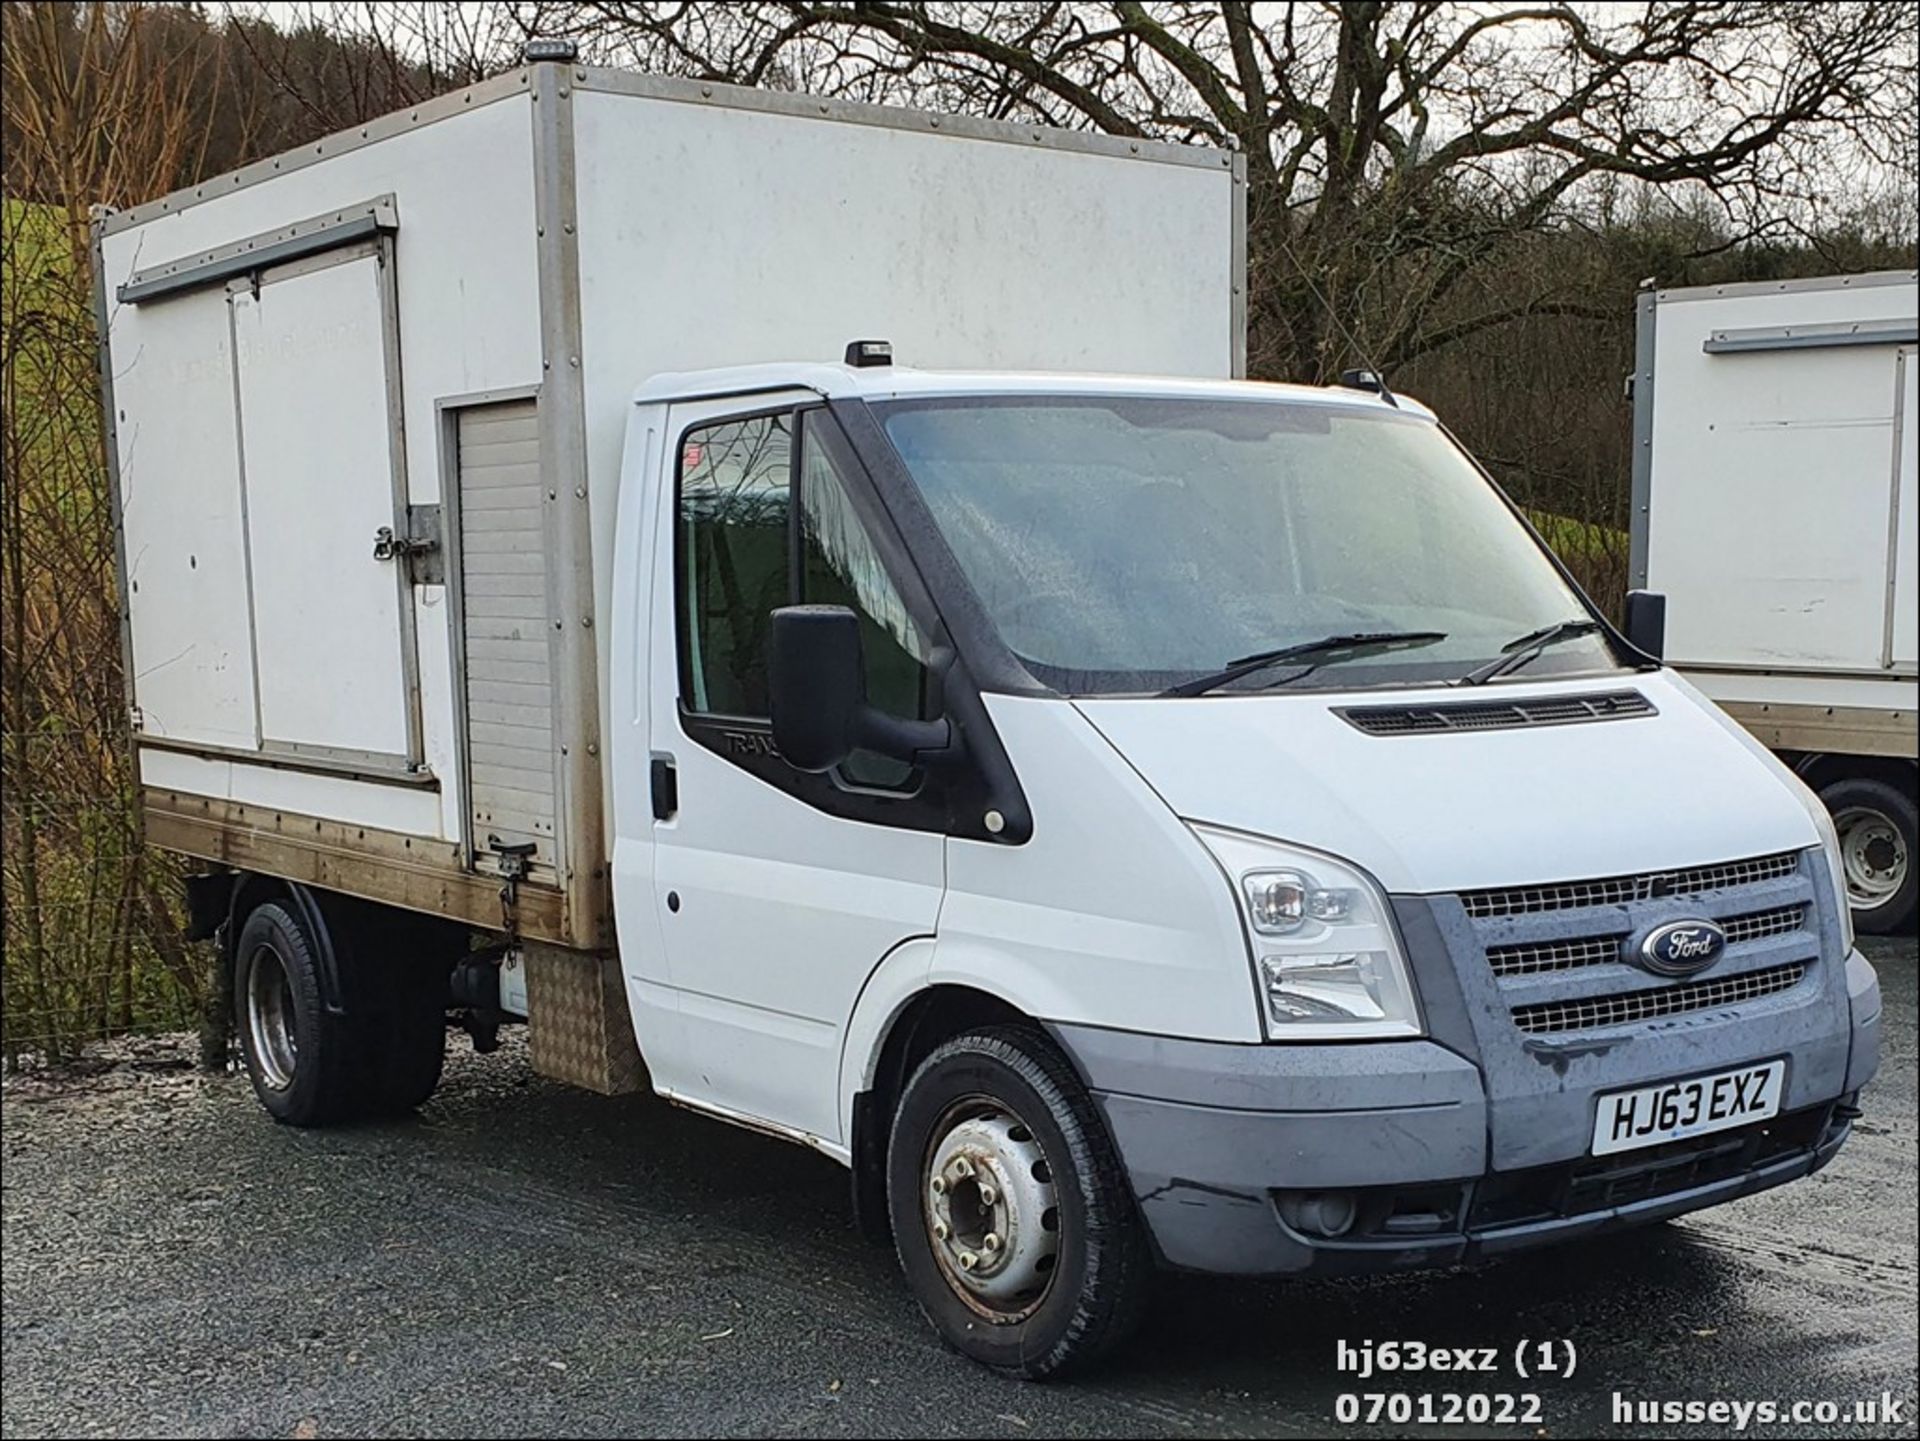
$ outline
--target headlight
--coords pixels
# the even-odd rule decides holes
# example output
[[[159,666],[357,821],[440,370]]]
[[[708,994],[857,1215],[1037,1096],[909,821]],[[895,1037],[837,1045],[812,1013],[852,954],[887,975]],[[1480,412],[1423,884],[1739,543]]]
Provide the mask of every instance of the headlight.
[[[1355,1039],[1417,1036],[1423,1034],[1413,983],[1383,894],[1367,875],[1334,857],[1195,823],[1191,828],[1233,880],[1248,930],[1268,1036],[1275,1040]]]
[[[1815,792],[1796,776],[1792,778],[1801,791],[1810,817],[1820,838],[1826,862],[1830,869],[1845,951],[1850,953],[1855,947],[1855,933],[1844,862],[1836,829],[1827,808]]]

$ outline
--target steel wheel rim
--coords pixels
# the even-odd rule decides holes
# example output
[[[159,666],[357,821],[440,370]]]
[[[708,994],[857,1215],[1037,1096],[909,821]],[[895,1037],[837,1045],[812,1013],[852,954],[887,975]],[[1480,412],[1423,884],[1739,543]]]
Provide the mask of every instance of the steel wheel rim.
[[[273,947],[265,944],[255,951],[248,969],[247,1002],[248,1025],[254,1059],[263,1083],[273,1090],[286,1090],[293,1082],[297,1061],[291,982],[284,961]]]
[[[1877,906],[1896,896],[1906,881],[1909,858],[1906,843],[1890,816],[1867,807],[1851,807],[1840,810],[1834,817],[1850,901],[1861,907]]]
[[[950,1105],[933,1129],[922,1165],[921,1200],[929,1247],[949,1288],[971,1309],[996,1325],[1028,1318],[1045,1300],[1056,1274],[1060,1240],[1060,1212],[1050,1163],[1034,1132],[1013,1109],[994,1097],[972,1096]]]

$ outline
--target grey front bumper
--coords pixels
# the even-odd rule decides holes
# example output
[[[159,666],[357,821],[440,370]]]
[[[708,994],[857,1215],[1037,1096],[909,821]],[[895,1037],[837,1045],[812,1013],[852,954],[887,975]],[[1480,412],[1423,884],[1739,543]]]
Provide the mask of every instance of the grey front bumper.
[[[1546,1164],[1502,1168],[1489,1161],[1489,1097],[1481,1066],[1434,1040],[1299,1046],[1217,1044],[1072,1026],[1052,1027],[1055,1038],[1079,1068],[1109,1126],[1161,1260],[1171,1268],[1239,1274],[1377,1271],[1449,1264],[1688,1212],[1797,1179],[1827,1164],[1850,1133],[1858,1089],[1873,1074],[1878,1046],[1880,995],[1870,967],[1855,956],[1845,968],[1850,1033],[1836,1037],[1839,1065],[1817,1067],[1830,1078],[1816,1099],[1796,1094],[1792,1110],[1761,1125],[1603,1158],[1587,1157],[1585,1129]],[[1293,1198],[1326,1191],[1352,1198],[1358,1215],[1353,1228],[1338,1239],[1311,1235],[1284,1219]],[[1660,1055],[1668,1048],[1650,1041],[1651,1080],[1690,1069]]]

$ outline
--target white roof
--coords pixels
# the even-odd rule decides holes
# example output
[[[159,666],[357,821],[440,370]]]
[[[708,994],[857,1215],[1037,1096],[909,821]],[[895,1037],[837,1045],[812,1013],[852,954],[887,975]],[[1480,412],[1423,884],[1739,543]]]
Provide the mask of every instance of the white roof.
[[[883,400],[913,396],[1005,395],[1013,394],[1157,396],[1386,409],[1389,403],[1374,393],[1348,388],[1176,377],[1065,372],[962,371],[923,370],[893,365],[854,367],[839,363],[781,362],[658,374],[641,384],[633,399],[640,404],[798,389],[812,391],[824,397]],[[1432,419],[1431,410],[1406,396],[1396,396],[1402,410]]]

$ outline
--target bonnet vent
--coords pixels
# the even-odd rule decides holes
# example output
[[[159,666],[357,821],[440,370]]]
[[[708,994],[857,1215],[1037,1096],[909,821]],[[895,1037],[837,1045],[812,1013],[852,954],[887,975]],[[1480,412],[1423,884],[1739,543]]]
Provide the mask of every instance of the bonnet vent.
[[[1417,705],[1347,707],[1336,710],[1348,723],[1367,734],[1389,736],[1481,731],[1577,724],[1657,715],[1655,705],[1635,690],[1578,695],[1558,695],[1493,702],[1482,701]]]

